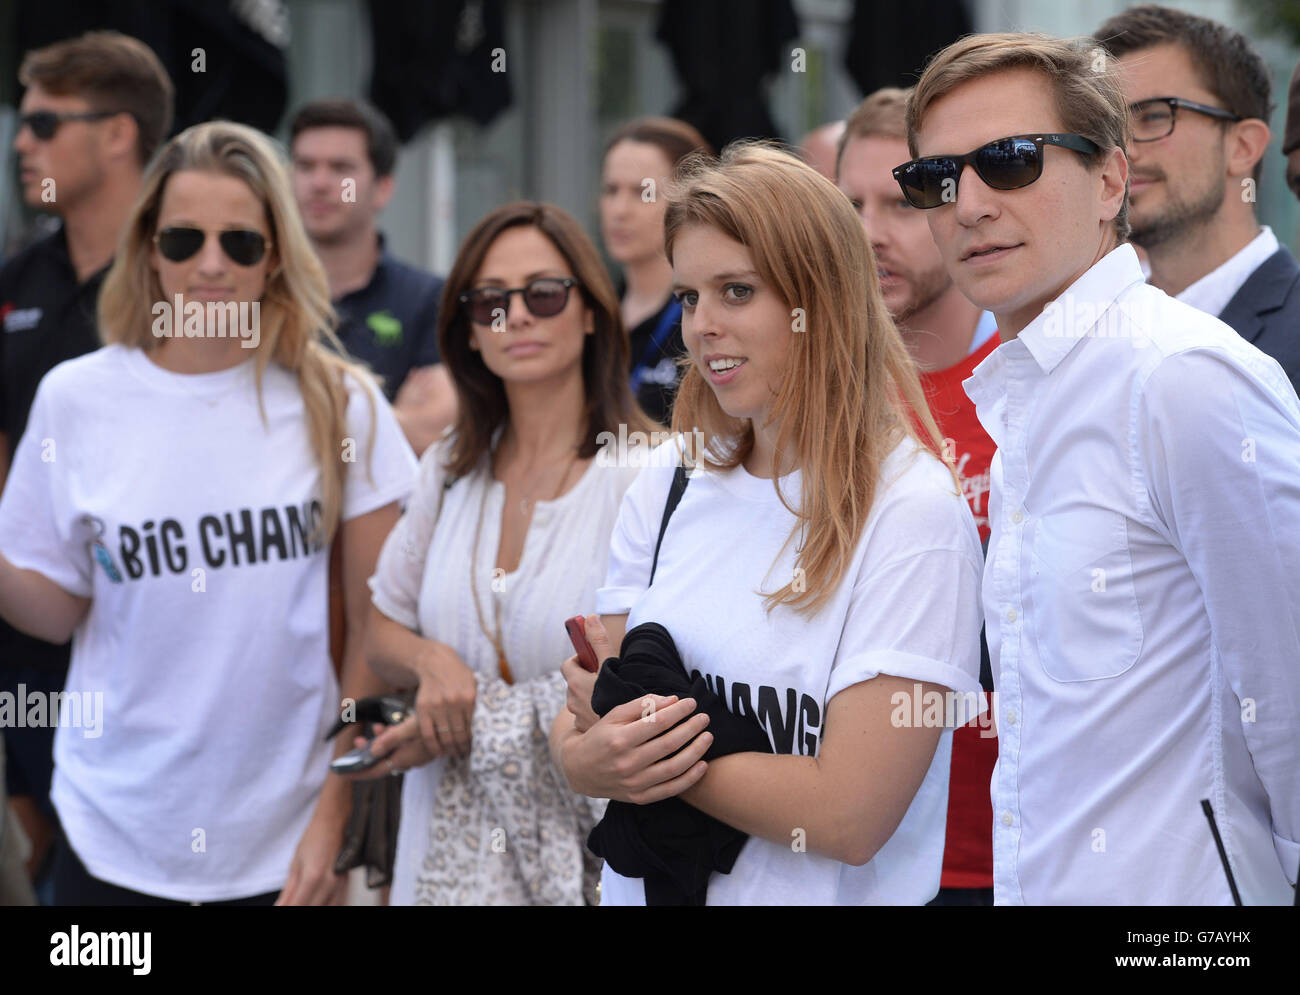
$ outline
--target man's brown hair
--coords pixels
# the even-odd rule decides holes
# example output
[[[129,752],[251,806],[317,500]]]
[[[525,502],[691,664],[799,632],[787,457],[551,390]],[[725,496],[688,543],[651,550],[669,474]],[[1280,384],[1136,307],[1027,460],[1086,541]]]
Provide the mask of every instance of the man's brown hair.
[[[907,107],[907,140],[911,155],[918,156],[917,134],[927,109],[935,101],[962,84],[995,73],[1018,69],[1032,69],[1042,74],[1050,84],[1063,131],[1080,135],[1098,145],[1099,153],[1081,155],[1090,166],[1097,167],[1117,148],[1126,149],[1129,132],[1129,110],[1112,60],[1094,39],[1062,39],[1039,33],[991,33],[966,36],[939,52],[929,63],[913,91]],[[1128,190],[1113,223],[1120,241],[1129,238]]]
[[[1271,112],[1271,81],[1267,65],[1245,36],[1221,23],[1168,7],[1151,4],[1128,9],[1110,18],[1097,29],[1096,38],[1114,58],[1120,58],[1140,50],[1164,44],[1177,44],[1188,54],[1202,84],[1229,111],[1242,118],[1269,120]],[[1258,182],[1263,157],[1253,171]]]
[[[836,171],[837,177],[845,149],[850,141],[860,138],[877,137],[906,141],[907,136],[906,117],[907,103],[912,91],[894,87],[886,87],[877,90],[864,99],[846,120],[844,129],[838,141],[836,155]]]
[[[76,96],[86,100],[93,111],[127,112],[137,123],[137,157],[142,168],[148,163],[171,129],[173,119],[174,89],[166,70],[152,50],[139,40],[114,31],[95,31],[28,52],[19,69],[19,82],[25,87],[36,85],[54,96]]]

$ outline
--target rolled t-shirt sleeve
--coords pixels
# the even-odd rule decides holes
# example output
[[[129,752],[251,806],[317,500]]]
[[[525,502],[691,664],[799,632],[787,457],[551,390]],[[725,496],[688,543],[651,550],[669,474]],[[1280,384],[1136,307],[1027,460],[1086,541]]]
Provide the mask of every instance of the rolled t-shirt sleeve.
[[[49,382],[58,375],[52,372],[39,386],[26,429],[14,455],[0,503],[0,552],[17,567],[36,571],[76,596],[90,597],[93,589],[89,542],[94,536],[89,527],[79,526],[73,504],[71,470],[75,457],[75,438],[56,424],[59,406],[56,389]]]
[[[388,536],[381,550],[374,575],[368,581],[374,605],[385,615],[414,631],[419,631],[418,611],[420,591],[427,557],[439,515],[446,475],[441,465],[447,451],[444,442],[429,446],[420,461],[416,485],[403,514]]]
[[[675,467],[665,465],[668,461],[657,448],[658,456],[640,471],[624,495],[611,537],[608,564],[604,585],[596,590],[596,613],[603,615],[628,614],[636,602],[649,586],[653,557],[664,507],[672,482]],[[669,446],[675,444],[670,441],[662,445]]]
[[[349,452],[354,458],[348,463],[343,496],[343,521],[358,517],[408,496],[414,484],[417,464],[415,456],[387,400],[368,378],[363,383],[349,375],[346,421],[348,436],[343,442],[344,459]]]
[[[979,680],[980,590],[981,575],[980,548],[971,513],[958,496],[939,492],[910,495],[884,509],[871,537],[851,595],[849,609],[824,700],[828,702],[843,689],[885,674],[940,685],[957,692],[975,694],[979,700],[972,702],[972,717],[984,708]]]

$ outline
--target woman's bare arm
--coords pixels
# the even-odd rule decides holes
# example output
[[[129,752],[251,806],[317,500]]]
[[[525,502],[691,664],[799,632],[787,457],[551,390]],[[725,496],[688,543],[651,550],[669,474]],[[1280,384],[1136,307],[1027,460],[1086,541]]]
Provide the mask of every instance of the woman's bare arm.
[[[0,552],[0,615],[15,628],[29,635],[57,644],[68,641],[89,610],[90,599],[71,594],[37,571],[17,568]]]

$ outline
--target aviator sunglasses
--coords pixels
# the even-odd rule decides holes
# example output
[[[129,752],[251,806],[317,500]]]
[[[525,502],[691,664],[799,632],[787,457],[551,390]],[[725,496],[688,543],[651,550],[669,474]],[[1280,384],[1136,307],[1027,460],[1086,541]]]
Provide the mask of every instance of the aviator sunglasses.
[[[458,299],[465,306],[471,320],[477,324],[490,326],[496,317],[508,315],[510,296],[520,293],[529,312],[536,317],[547,318],[559,314],[567,305],[570,289],[579,284],[575,278],[552,278],[538,278],[521,288],[483,287],[472,289],[459,295]]]
[[[242,266],[252,266],[262,260],[269,246],[267,238],[255,230],[228,229],[217,233],[219,243],[226,256],[235,263]],[[154,241],[161,255],[172,262],[181,263],[191,258],[201,250],[206,241],[207,233],[201,229],[189,227],[166,227],[155,236]]]
[[[912,160],[895,168],[893,174],[908,202],[919,209],[931,209],[956,200],[959,176],[968,163],[986,185],[996,190],[1012,190],[1030,185],[1042,176],[1044,145],[1055,145],[1088,155],[1096,155],[1101,150],[1093,141],[1076,134],[1058,134],[1050,133],[1009,137],[992,141],[964,155],[929,156]]]

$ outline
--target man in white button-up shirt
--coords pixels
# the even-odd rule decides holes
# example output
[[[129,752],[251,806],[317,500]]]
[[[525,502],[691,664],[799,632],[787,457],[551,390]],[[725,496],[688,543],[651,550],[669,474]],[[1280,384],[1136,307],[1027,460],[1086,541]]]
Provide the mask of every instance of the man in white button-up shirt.
[[[961,40],[930,62],[909,108],[909,146],[920,157],[897,171],[905,197],[924,208],[953,278],[972,301],[996,314],[1003,342],[964,385],[999,450],[992,465],[991,538],[982,594],[998,692],[999,763],[993,779],[995,892],[998,903],[1215,904],[1233,900],[1200,800],[1210,800],[1243,902],[1291,903],[1300,849],[1300,404],[1278,364],[1219,322],[1147,285],[1126,233],[1125,101],[1105,54],[1044,36],[984,35]]]

